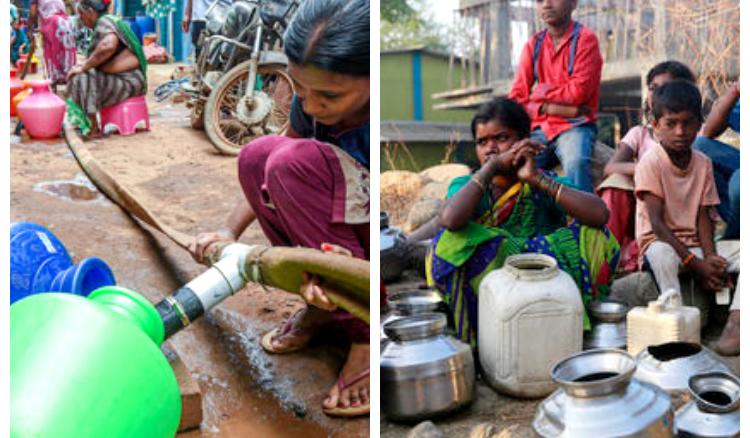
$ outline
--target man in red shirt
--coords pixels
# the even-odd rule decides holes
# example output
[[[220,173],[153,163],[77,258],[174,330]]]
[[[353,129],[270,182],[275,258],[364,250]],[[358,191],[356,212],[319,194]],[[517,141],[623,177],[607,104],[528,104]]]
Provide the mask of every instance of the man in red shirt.
[[[549,169],[559,160],[567,177],[581,190],[592,192],[593,188],[590,174],[591,156],[596,138],[596,114],[599,100],[601,72],[603,63],[596,35],[591,30],[572,20],[572,13],[577,5],[577,0],[537,0],[537,11],[547,28],[533,36],[524,47],[514,83],[508,96],[524,105],[532,119],[532,129],[531,138],[540,142],[548,147],[537,157],[537,164],[540,168]]]

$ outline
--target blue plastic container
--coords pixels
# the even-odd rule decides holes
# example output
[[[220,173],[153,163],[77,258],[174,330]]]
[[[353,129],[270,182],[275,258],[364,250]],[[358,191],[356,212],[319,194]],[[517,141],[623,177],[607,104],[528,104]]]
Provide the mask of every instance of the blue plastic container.
[[[143,35],[147,33],[155,33],[155,21],[152,17],[145,15],[138,15],[135,19],[136,24],[138,28],[138,36],[141,42],[143,41]]]
[[[135,18],[133,17],[123,17],[122,20],[127,23],[133,32],[139,40],[143,40],[141,39],[141,35],[139,32],[139,28]]]
[[[111,270],[103,260],[96,258],[88,258],[75,266],[64,245],[52,232],[37,224],[26,222],[12,223],[10,229],[10,304],[29,295],[46,292],[68,292],[83,296],[102,286],[115,285],[115,279]]]

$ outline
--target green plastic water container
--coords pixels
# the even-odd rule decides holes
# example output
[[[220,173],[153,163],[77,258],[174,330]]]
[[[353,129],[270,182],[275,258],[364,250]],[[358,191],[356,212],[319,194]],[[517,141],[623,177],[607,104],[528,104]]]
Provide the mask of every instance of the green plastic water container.
[[[154,306],[140,294],[120,287],[108,286],[92,292],[88,298],[70,294],[57,293],[39,294],[14,303],[10,308],[10,344],[11,438],[59,438],[146,437],[151,438],[172,437],[176,434],[181,412],[180,392],[174,373],[159,347],[164,338],[163,324]]]

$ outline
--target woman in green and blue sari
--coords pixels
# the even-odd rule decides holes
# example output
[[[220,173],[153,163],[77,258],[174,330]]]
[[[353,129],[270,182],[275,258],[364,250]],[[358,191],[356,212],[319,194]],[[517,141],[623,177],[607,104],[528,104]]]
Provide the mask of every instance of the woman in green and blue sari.
[[[500,98],[482,106],[472,120],[471,127],[481,168],[471,175],[455,178],[449,186],[446,204],[439,218],[441,228],[435,237],[427,261],[428,281],[439,289],[452,310],[457,336],[476,347],[478,286],[486,274],[501,267],[508,256],[521,253],[541,253],[555,257],[560,268],[571,275],[580,290],[584,304],[594,299],[606,297],[619,259],[619,244],[606,228],[609,212],[602,200],[592,194],[578,190],[567,179],[536,169],[534,157],[545,147],[529,139],[530,119],[524,108],[513,100]],[[584,328],[591,327],[585,316]]]
[[[128,24],[116,16],[107,13],[113,0],[80,0],[76,6],[76,10],[83,25],[94,30],[93,38],[88,49],[87,58],[68,72],[68,120],[80,129],[84,135],[89,134],[90,138],[100,136],[96,122],[96,113],[102,109],[133,97],[146,94],[147,89],[146,82],[147,62],[140,42]]]

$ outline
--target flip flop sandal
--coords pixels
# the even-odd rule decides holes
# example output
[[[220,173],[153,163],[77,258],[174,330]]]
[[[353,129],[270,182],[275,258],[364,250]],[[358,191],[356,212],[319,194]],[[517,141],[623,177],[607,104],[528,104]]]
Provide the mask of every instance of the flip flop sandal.
[[[281,328],[275,328],[264,335],[261,340],[261,346],[266,352],[274,354],[285,354],[295,352],[304,348],[308,345],[309,340],[300,345],[282,349],[277,348],[272,345],[272,340],[279,336],[284,335],[298,336],[308,334],[308,330],[296,328],[292,327],[292,322],[303,309],[301,309],[291,317],[287,321]]]
[[[369,414],[370,410],[370,402],[356,406],[343,407],[337,406],[331,409],[323,408],[323,412],[327,415],[337,417],[355,417]],[[348,381],[345,381],[343,375],[339,375],[337,383],[337,387],[339,391],[339,394],[345,389],[355,384],[364,379],[369,377],[370,371],[368,368],[358,374]]]

